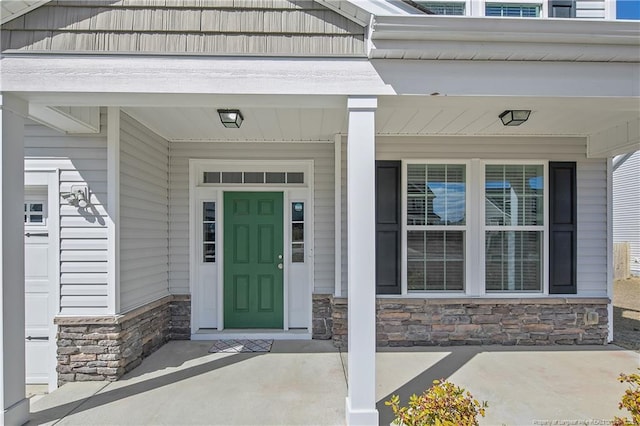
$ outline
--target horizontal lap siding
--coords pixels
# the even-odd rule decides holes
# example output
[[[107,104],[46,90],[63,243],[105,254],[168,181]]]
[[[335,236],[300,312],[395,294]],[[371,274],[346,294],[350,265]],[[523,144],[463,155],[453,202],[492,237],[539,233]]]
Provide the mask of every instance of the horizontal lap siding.
[[[314,214],[315,218],[314,269],[315,278],[314,289],[315,293],[334,293],[334,197],[333,145],[328,143],[200,143],[172,142],[170,146],[170,227],[169,231],[170,251],[170,291],[175,294],[189,293],[189,159],[211,159],[276,160],[314,160],[314,177]]]
[[[107,227],[106,223],[107,183],[107,162],[106,117],[103,113],[101,117],[101,134],[67,135],[32,122],[28,122],[25,127],[25,162],[27,169],[31,166],[60,170],[60,192],[70,192],[73,186],[87,185],[91,192],[91,208],[84,211],[70,205],[61,198],[59,206],[60,222],[60,302],[62,315],[98,315],[107,313]]]
[[[607,260],[606,160],[586,160],[586,140],[582,138],[533,138],[447,137],[377,137],[376,142],[376,160],[431,159],[485,159],[567,161],[577,161],[578,201],[578,294],[586,296],[606,296],[607,282]],[[343,264],[346,264],[346,251],[343,251]],[[343,216],[343,222],[346,228],[346,217]]]
[[[634,154],[628,159],[613,174],[613,213],[614,217],[613,226],[613,234],[614,242],[630,242],[630,269],[635,275],[640,275],[640,151]]]
[[[127,115],[122,112],[120,135],[120,291],[121,311],[125,312],[147,303],[168,295],[168,259],[168,175],[169,171],[168,142],[155,134]]]
[[[205,0],[197,2],[150,2],[146,1],[110,2],[51,2],[3,26],[2,49],[15,49],[33,51],[189,53],[223,54],[308,55],[333,55],[364,56],[364,28],[344,17],[311,1],[298,0],[222,2],[218,0]]]
[[[576,3],[576,18],[594,18],[605,19],[605,0],[577,0]],[[614,1],[616,0],[609,0]]]

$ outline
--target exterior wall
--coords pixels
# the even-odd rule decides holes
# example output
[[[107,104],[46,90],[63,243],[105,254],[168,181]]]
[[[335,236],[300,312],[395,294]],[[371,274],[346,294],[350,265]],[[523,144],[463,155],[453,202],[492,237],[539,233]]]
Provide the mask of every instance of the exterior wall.
[[[168,340],[189,339],[189,328],[183,326],[184,317],[189,317],[190,298],[181,296],[168,296],[124,315],[86,318],[80,317],[57,317],[55,322],[58,326],[57,368],[59,385],[76,381],[94,381],[105,380],[114,381],[140,364],[142,360],[160,347]]]
[[[613,236],[614,242],[630,242],[630,268],[633,275],[640,275],[640,152],[636,152],[619,167],[613,174]]]
[[[605,0],[576,0],[576,18],[598,18],[605,19]],[[610,18],[614,20],[614,17]]]
[[[70,192],[73,186],[83,185],[89,187],[91,194],[91,206],[85,210],[77,208],[60,199],[59,211],[60,215],[60,314],[65,315],[101,315],[107,313],[107,226],[105,221],[107,197],[107,159],[106,114],[101,116],[101,130],[100,134],[74,135],[67,135],[33,122],[27,122],[25,129],[25,164],[27,168],[34,167],[45,169],[59,169],[60,177],[60,192]]]
[[[168,171],[168,142],[153,133],[124,113],[121,113],[120,144],[120,302],[120,311],[124,312],[169,294],[168,289]]]
[[[141,0],[97,0],[91,1],[65,0],[47,4],[4,25],[2,33],[2,50],[15,49],[23,51],[124,52],[212,54],[255,54],[309,56],[327,55],[332,56],[365,56],[364,28],[342,16],[309,0],[234,1],[206,0],[187,2],[170,1],[152,2]]]
[[[189,294],[189,159],[212,159],[277,160],[310,159],[314,161],[314,214],[315,218],[314,229],[315,236],[314,247],[314,293],[332,293],[334,289],[334,175],[333,167],[334,159],[333,145],[329,143],[274,143],[270,142],[254,143],[234,142],[236,143],[170,142],[170,184],[169,197],[170,201],[169,248],[169,285],[171,294]]]
[[[554,298],[529,299],[407,299],[389,298],[377,300],[377,346],[419,346],[501,344],[505,345],[606,344],[608,332],[607,298],[582,299],[576,298]],[[347,347],[347,299],[337,297],[333,302],[333,342],[338,347]]]

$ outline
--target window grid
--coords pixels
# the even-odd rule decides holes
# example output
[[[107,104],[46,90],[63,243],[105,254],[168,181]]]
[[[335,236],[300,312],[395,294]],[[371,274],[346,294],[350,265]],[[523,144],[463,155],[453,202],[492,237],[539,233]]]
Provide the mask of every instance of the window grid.
[[[36,224],[41,225],[45,224],[45,218],[44,203],[40,202],[24,202],[24,224]]]
[[[291,205],[291,243],[292,247],[291,252],[291,263],[305,263],[304,231],[304,202],[293,202]]]
[[[428,163],[426,164],[407,164],[407,218],[406,222],[407,260],[407,288],[408,292],[437,291],[464,291],[465,276],[466,218],[466,166],[462,164],[450,164]]]
[[[430,11],[436,15],[447,15],[451,16],[456,15],[465,15],[465,2],[432,2],[418,1],[417,3],[421,6]]]
[[[543,165],[513,164],[487,164],[485,168],[485,182],[484,187],[485,209],[484,243],[485,259],[485,288],[487,292],[543,292],[543,261],[544,221],[543,216],[544,208]],[[502,219],[498,220],[495,210],[502,210]],[[528,206],[532,211],[527,211]]]
[[[500,3],[486,3],[485,8],[485,16],[502,17],[540,17],[541,5],[539,4],[522,4]]]
[[[206,201],[202,203],[203,207],[203,221],[202,219],[203,227],[203,263],[216,263],[216,203],[211,201]]]
[[[208,171],[202,173],[203,180],[201,181],[205,184],[256,184],[260,185],[267,184],[283,184],[292,185],[305,183],[304,172],[266,172],[226,171],[222,172],[218,171]]]

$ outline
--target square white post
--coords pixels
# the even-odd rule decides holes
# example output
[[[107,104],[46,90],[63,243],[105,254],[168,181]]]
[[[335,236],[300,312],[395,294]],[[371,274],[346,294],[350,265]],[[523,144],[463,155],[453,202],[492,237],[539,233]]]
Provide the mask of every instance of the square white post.
[[[29,413],[29,404],[25,396],[25,292],[24,269],[24,148],[24,117],[28,111],[26,103],[16,98],[0,94],[0,124],[1,128],[0,149],[0,223],[0,320],[0,398],[3,407],[0,424],[9,425],[22,425],[28,421]]]
[[[346,403],[346,420],[348,425],[378,425],[375,392],[376,318],[375,270],[375,113],[377,106],[377,97],[350,97],[348,101],[347,179],[348,243],[348,395]]]

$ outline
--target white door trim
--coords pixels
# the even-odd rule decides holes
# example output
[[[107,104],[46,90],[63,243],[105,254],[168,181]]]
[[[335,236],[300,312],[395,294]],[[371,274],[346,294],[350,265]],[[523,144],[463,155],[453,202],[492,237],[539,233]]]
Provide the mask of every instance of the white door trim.
[[[274,191],[283,193],[283,235],[284,249],[283,256],[287,263],[291,256],[291,237],[290,232],[291,202],[299,199],[298,195],[302,192],[306,193],[305,222],[305,258],[308,268],[308,287],[305,292],[308,312],[306,316],[306,331],[294,330],[289,334],[290,316],[289,295],[290,291],[289,274],[285,273],[283,278],[284,294],[284,326],[282,331],[274,334],[275,338],[311,338],[312,330],[312,297],[314,282],[314,160],[249,160],[189,159],[189,172],[189,286],[192,297],[191,322],[192,340],[219,338],[229,338],[229,331],[225,331],[224,337],[215,337],[223,334],[223,276],[224,220],[223,193],[227,191],[242,192],[253,192]],[[201,293],[199,278],[199,215],[198,204],[201,200],[199,194],[201,188],[216,189],[215,197],[217,214],[216,223],[217,228],[216,245],[217,281],[218,281],[216,302],[217,328],[202,332],[199,322],[199,306],[198,301]],[[305,172],[305,184],[203,184],[201,177],[205,170],[228,171],[269,171]],[[248,329],[246,333],[242,331],[233,332],[233,337],[259,335],[264,337],[264,332]]]
[[[60,284],[60,240],[59,231],[60,227],[59,208],[60,204],[59,191],[59,169],[41,169],[30,164],[26,164],[25,171],[25,186],[47,186],[48,220],[49,246],[49,272],[52,276],[49,301],[50,305],[49,350],[49,370],[48,389],[50,393],[58,387],[57,381],[57,327],[54,323],[54,318],[60,309]]]

